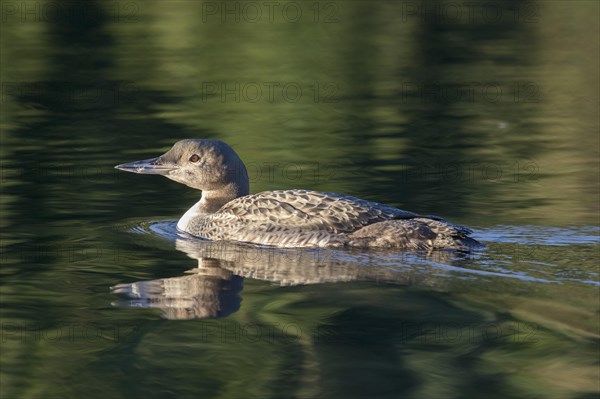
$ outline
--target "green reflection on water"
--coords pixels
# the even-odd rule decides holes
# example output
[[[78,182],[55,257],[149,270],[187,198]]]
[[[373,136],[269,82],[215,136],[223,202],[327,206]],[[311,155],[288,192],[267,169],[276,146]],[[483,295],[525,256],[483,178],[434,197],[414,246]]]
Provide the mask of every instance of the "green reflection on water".
[[[463,267],[508,272],[560,282],[550,284],[499,277],[449,280],[449,286],[400,287],[371,281],[287,287],[245,278],[241,309],[224,320],[161,321],[157,310],[111,308],[110,285],[178,276],[192,266],[186,255],[145,235],[137,235],[116,227],[133,219],[176,218],[197,199],[197,194],[166,180],[114,173],[113,164],[158,155],[176,140],[189,137],[215,137],[231,143],[249,166],[253,191],[298,187],[346,193],[424,213],[434,213],[476,227],[535,225],[541,235],[548,227],[591,226],[598,224],[598,4],[594,2],[494,2],[506,18],[490,22],[477,13],[454,20],[443,11],[448,2],[300,2],[305,18],[293,23],[280,16],[272,22],[225,21],[205,7],[223,7],[223,2],[142,2],[55,3],[43,2],[3,2],[1,75],[2,239],[2,397],[173,397],[177,396],[248,397],[591,397],[597,394],[598,288],[580,281],[597,280],[598,242],[559,245],[490,241],[487,258],[468,261]],[[272,335],[256,339],[256,325],[267,326]],[[426,15],[412,15],[412,5],[431,7]]]

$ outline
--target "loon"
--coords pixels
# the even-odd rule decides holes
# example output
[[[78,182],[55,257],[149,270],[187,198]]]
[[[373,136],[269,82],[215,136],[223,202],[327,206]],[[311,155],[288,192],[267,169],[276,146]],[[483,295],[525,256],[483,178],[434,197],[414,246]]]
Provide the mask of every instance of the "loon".
[[[176,142],[171,149],[159,157],[117,165],[115,169],[142,174],[157,174],[202,191],[201,199],[182,216],[177,225],[178,229],[193,236],[214,241],[234,241],[281,247],[381,247],[405,250],[423,250],[448,249],[467,252],[484,246],[469,236],[473,233],[468,228],[450,223],[437,216],[424,216],[377,203],[339,194],[299,189],[268,191],[250,195],[248,174],[245,165],[235,151],[224,142],[211,139],[187,139]]]

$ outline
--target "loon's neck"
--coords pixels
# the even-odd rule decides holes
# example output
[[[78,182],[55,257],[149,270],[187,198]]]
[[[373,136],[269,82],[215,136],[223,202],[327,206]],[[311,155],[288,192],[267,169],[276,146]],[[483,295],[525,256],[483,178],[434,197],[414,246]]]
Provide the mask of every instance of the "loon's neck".
[[[195,218],[215,213],[223,206],[227,203],[235,199],[249,194],[248,184],[244,185],[232,183],[215,190],[206,190],[202,192],[201,199],[188,210],[178,221],[177,228],[186,232],[191,221]]]

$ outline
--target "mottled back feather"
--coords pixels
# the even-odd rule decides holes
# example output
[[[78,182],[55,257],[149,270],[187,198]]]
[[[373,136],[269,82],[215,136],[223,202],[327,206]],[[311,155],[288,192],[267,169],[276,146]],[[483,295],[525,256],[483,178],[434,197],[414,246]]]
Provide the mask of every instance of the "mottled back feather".
[[[202,215],[192,220],[188,229],[193,234],[213,240],[233,240],[288,247],[323,246],[358,246],[401,247],[409,249],[428,249],[445,247],[459,249],[467,249],[460,241],[470,233],[469,229],[451,224],[436,216],[422,216],[395,208],[349,196],[306,190],[282,190],[259,193],[238,198],[229,202],[213,214]]]

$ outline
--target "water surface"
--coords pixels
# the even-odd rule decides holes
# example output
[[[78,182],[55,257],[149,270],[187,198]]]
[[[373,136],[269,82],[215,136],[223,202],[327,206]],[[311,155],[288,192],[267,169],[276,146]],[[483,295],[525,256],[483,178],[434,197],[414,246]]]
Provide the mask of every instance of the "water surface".
[[[280,3],[291,13],[253,21],[247,3],[231,2],[232,14],[222,13],[222,2],[150,2],[12,3],[3,9],[1,69],[2,87],[1,143],[2,309],[1,397],[5,398],[263,397],[334,398],[589,398],[598,396],[599,281],[598,144],[598,3],[589,1],[491,2],[486,14],[458,3],[366,1]],[[234,147],[249,167],[252,192],[274,189],[303,188],[344,193],[469,225],[488,249],[472,254],[340,250],[284,250],[192,240],[175,232],[175,222],[200,194],[164,178],[121,173],[113,165],[159,155],[181,138],[220,138]],[[298,20],[291,14],[295,5],[303,11]]]

